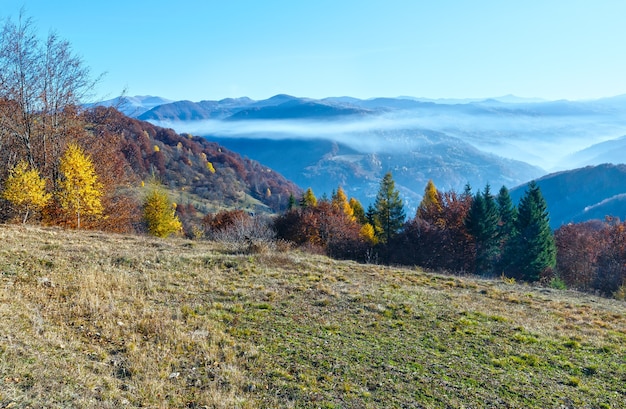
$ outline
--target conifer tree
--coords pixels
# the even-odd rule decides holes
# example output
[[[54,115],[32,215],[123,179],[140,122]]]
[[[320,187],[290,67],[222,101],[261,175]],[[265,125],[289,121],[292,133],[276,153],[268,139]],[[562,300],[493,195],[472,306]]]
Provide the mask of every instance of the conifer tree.
[[[370,203],[366,212],[365,216],[368,224],[369,224],[373,227],[375,237],[379,237],[382,233],[382,228],[379,220],[377,216],[376,211],[374,204]]]
[[[100,216],[104,210],[101,201],[103,193],[103,186],[99,181],[92,161],[89,155],[85,154],[81,148],[76,144],[69,144],[61,160],[59,167],[62,177],[58,184],[60,189],[59,194],[59,199],[62,209],[68,212],[76,215],[77,224],[77,228],[80,228],[81,222],[81,216],[87,215],[96,216]]]
[[[297,204],[296,200],[293,194],[294,193],[290,193],[290,197],[289,195],[287,210],[289,210],[290,211],[295,209]]]
[[[300,204],[302,208],[313,207],[317,206],[317,199],[314,194],[311,188],[309,187],[305,192],[301,200]]]
[[[182,230],[182,224],[175,214],[175,205],[171,202],[163,188],[155,182],[152,182],[149,190],[144,200],[143,207],[143,218],[150,234],[161,238],[165,238],[172,234]]]
[[[372,245],[374,245],[378,243],[378,241],[375,234],[375,230],[373,226],[369,223],[366,223],[361,226],[360,231],[359,233],[361,238],[362,238],[367,242]]]
[[[512,244],[511,241],[515,228],[514,222],[517,216],[517,209],[513,204],[508,189],[502,185],[496,198],[496,202],[498,210],[499,219],[498,228],[498,239],[500,254],[496,269],[503,273],[508,269],[512,262],[511,257],[513,253],[509,248]]]
[[[30,169],[26,161],[20,161],[9,173],[2,196],[14,205],[24,211],[23,223],[25,224],[29,216],[31,210],[39,209],[46,205],[52,196],[45,191],[46,181],[41,177],[36,169]]]
[[[536,182],[532,181],[528,187],[518,206],[518,213],[514,223],[515,229],[510,250],[514,253],[510,256],[513,262],[512,272],[521,278],[528,281],[536,281],[540,279],[542,273],[556,266],[556,247],[554,237],[549,225],[549,216],[546,203]]]
[[[355,220],[353,208],[350,205],[346,195],[344,191],[341,187],[338,187],[337,191],[333,193],[331,201],[333,206],[338,209],[346,215],[349,220]]]
[[[423,198],[418,207],[416,214],[416,218],[427,221],[436,225],[440,218],[443,207],[441,201],[441,194],[439,193],[432,180],[429,180],[425,188]]]
[[[379,241],[385,244],[389,244],[392,238],[397,234],[404,224],[405,220],[405,214],[402,201],[400,197],[399,192],[395,187],[395,183],[392,176],[391,172],[387,172],[381,182],[380,187],[374,205],[375,217],[381,229],[381,233],[379,236]]]
[[[502,186],[496,198],[496,202],[499,216],[499,227],[498,235],[501,243],[507,241],[512,236],[514,228],[514,224],[517,214],[517,209],[513,204],[508,190],[506,186]]]
[[[351,198],[349,202],[350,206],[352,209],[353,214],[357,222],[362,225],[366,224],[369,221],[366,217],[365,211],[361,203],[355,198]]]
[[[487,184],[483,193],[479,191],[475,195],[465,220],[465,225],[470,235],[474,238],[475,246],[476,270],[478,274],[489,274],[493,271],[495,259],[498,251],[498,238],[497,233],[499,217],[495,200],[490,191],[490,186]]]

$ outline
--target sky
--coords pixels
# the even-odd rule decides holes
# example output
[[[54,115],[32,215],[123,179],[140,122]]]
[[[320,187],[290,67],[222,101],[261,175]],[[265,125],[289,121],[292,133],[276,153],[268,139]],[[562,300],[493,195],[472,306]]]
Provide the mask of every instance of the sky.
[[[332,96],[349,96],[361,98],[408,96],[430,98],[483,98],[513,94],[521,97],[553,99],[591,99],[626,94],[626,0],[331,0],[123,0],[92,1],[82,0],[0,0],[0,18],[17,20],[21,8],[33,19],[43,40],[51,30],[70,43],[94,76],[104,74],[95,91],[96,99],[105,100],[121,95],[153,95],[175,100],[215,100],[245,96],[255,99],[263,99],[282,93],[300,97],[321,98]]]

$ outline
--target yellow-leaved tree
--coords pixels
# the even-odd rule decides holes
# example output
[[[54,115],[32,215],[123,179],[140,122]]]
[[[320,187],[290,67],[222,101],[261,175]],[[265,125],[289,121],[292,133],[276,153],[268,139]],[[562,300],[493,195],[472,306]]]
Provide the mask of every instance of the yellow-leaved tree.
[[[345,193],[343,189],[339,186],[336,192],[332,196],[332,205],[343,212],[349,220],[354,221],[356,220],[354,215],[354,211],[349,202]]]
[[[361,235],[359,236],[368,242],[368,243],[372,245],[376,245],[378,242],[378,240],[376,236],[374,227],[369,223],[365,223],[365,224],[361,226],[359,234]]]
[[[300,203],[301,207],[306,208],[313,207],[317,206],[317,199],[314,194],[311,188],[309,187],[305,192],[302,198]]]
[[[94,217],[98,217],[102,215],[103,211],[101,200],[103,193],[103,186],[98,180],[98,176],[95,170],[91,157],[82,150],[77,144],[71,143],[68,146],[60,162],[60,171],[62,176],[58,183],[59,187],[59,202],[63,210],[69,213],[76,215],[76,226],[80,229],[81,217],[86,215]]]
[[[42,178],[37,170],[29,168],[28,162],[21,160],[14,168],[9,171],[9,174],[5,182],[5,188],[2,195],[5,199],[24,212],[23,223],[25,224],[31,211],[40,209],[45,206],[52,196],[46,192],[46,181]]]
[[[169,199],[164,189],[155,182],[152,182],[143,204],[143,218],[150,234],[161,238],[165,238],[172,234],[182,230],[182,224],[175,214],[175,205]]]

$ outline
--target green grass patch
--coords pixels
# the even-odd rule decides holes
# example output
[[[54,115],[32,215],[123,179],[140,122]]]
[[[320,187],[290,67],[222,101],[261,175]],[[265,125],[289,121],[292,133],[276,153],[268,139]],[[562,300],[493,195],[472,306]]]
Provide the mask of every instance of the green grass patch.
[[[292,250],[258,256],[238,255],[214,243],[156,239],[0,225],[0,407],[120,407],[315,408],[582,407],[617,408],[626,394],[626,306],[622,303],[568,291],[548,293],[504,279],[484,280],[430,274],[416,270],[341,262]]]

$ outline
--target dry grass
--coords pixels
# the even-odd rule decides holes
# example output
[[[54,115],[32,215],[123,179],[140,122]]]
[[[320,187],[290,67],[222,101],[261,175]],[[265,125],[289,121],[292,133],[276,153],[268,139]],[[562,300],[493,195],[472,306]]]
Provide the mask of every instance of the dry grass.
[[[0,226],[0,407],[174,407],[243,408],[272,407],[348,408],[377,407],[619,407],[626,398],[626,304],[572,292],[541,289],[500,281],[477,280],[431,274],[413,270],[340,262],[279,247],[258,253],[232,251],[216,244],[178,239],[166,240],[19,226]]]

